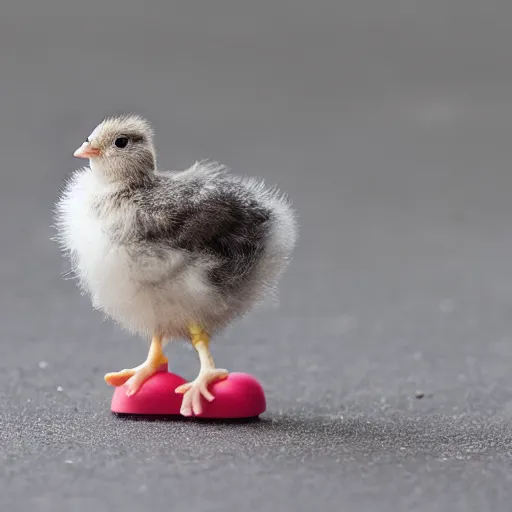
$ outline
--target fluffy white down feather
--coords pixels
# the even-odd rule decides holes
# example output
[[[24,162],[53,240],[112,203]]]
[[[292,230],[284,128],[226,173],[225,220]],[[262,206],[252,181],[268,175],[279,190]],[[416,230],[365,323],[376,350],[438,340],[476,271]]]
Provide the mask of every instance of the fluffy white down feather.
[[[243,296],[234,301],[227,296],[220,296],[205,278],[209,263],[205,257],[194,264],[185,264],[186,254],[180,250],[168,248],[165,258],[148,255],[133,257],[125,246],[112,243],[108,235],[109,225],[118,224],[129,232],[134,221],[136,212],[133,206],[113,212],[100,221],[92,206],[103,196],[113,193],[118,185],[105,181],[101,174],[90,168],[84,168],[76,172],[67,183],[57,204],[56,221],[58,231],[57,240],[70,258],[73,271],[83,292],[91,295],[93,306],[132,332],[148,337],[159,331],[169,340],[185,336],[190,322],[202,321],[210,332],[224,327],[235,318],[242,315],[274,291],[278,280],[288,263],[297,238],[297,231],[294,213],[287,202],[277,192],[266,189],[261,181],[250,179],[243,181],[274,214],[274,221],[265,254],[260,261],[251,285]],[[187,173],[210,173],[216,170],[210,163],[196,163],[193,167],[180,173],[185,180]]]

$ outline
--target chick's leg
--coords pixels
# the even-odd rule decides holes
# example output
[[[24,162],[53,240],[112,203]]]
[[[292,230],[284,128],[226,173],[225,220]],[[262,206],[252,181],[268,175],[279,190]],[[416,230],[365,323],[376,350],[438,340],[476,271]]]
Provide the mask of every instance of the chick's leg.
[[[214,397],[208,389],[208,385],[218,380],[226,378],[228,374],[227,370],[215,368],[215,365],[209,349],[209,336],[198,325],[191,325],[189,328],[190,339],[199,356],[200,362],[200,371],[196,379],[192,382],[180,386],[176,389],[176,393],[184,395],[180,412],[183,416],[199,415],[202,411],[201,396],[210,402],[214,400]]]
[[[121,386],[126,384],[127,392],[128,396],[134,395],[140,388],[145,381],[155,373],[156,373],[161,365],[167,364],[168,360],[163,353],[162,346],[162,337],[154,334],[146,361],[140,365],[132,369],[126,369],[105,375],[105,381],[112,386]]]

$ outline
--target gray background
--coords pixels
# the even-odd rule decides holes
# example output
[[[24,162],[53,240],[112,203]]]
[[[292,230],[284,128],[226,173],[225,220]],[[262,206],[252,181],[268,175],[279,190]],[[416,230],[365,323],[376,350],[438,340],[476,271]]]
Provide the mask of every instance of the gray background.
[[[230,510],[359,511],[510,511],[512,404],[512,237],[510,232],[512,177],[512,2],[460,0],[236,1],[141,2],[89,0],[85,2],[19,1],[2,6],[0,22],[0,499],[2,511],[84,511],[162,509],[193,512]],[[301,237],[294,262],[282,282],[279,308],[265,307],[228,330],[213,347],[219,365],[257,375],[267,390],[268,410],[260,423],[240,426],[118,421],[109,414],[110,389],[103,383],[103,373],[137,364],[145,357],[145,344],[100,317],[70,281],[60,279],[66,266],[51,240],[51,211],[63,180],[80,163],[71,154],[104,116],[122,111],[139,111],[155,124],[161,167],[181,169],[204,157],[218,160],[240,174],[259,175],[289,191],[300,215]],[[192,378],[198,366],[192,351],[178,344],[169,351],[175,371]]]

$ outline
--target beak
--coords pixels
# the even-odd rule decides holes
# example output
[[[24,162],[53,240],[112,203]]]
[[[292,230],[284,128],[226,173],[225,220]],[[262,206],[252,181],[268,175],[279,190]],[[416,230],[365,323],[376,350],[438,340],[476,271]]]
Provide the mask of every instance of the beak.
[[[86,159],[88,159],[99,156],[101,151],[97,148],[92,147],[90,143],[88,142],[84,142],[81,147],[77,149],[74,153],[74,157]]]

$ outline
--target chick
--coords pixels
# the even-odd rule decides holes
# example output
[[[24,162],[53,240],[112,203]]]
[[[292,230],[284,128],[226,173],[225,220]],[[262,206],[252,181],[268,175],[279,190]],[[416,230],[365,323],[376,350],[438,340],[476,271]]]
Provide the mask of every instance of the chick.
[[[104,379],[112,386],[125,385],[129,396],[135,394],[146,380],[168,362],[162,350],[165,343],[182,338],[189,339],[199,356],[200,368],[197,379],[174,390],[183,395],[181,414],[188,416],[202,412],[201,396],[211,402],[214,398],[207,386],[227,376],[227,370],[216,368],[209,349],[210,337],[244,314],[275,290],[278,280],[289,262],[297,237],[296,219],[288,198],[274,189],[267,189],[261,181],[234,176],[217,164],[198,162],[186,171],[162,172],[157,169],[152,126],[137,114],[106,118],[73,155],[79,158],[89,159],[89,166],[76,171],[66,183],[56,206],[57,239],[68,258],[82,292],[90,295],[93,306],[131,332],[152,339],[146,361],[137,367],[107,374]]]

